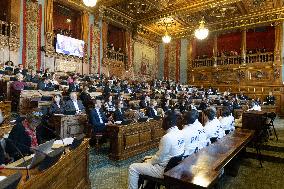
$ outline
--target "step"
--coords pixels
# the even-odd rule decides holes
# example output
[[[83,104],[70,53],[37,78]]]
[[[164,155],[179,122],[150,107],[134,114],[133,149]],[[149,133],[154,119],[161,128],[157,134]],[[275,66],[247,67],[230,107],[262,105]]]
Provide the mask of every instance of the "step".
[[[261,150],[261,156],[262,160],[272,162],[280,163],[284,163],[284,152],[280,151],[281,152],[277,151]],[[246,157],[255,159],[259,158],[257,156],[256,150],[253,148],[246,148]]]

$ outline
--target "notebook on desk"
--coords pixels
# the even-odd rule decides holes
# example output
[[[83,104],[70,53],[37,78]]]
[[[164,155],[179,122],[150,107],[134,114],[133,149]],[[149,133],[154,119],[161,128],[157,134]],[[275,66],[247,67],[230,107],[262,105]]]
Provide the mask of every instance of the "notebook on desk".
[[[10,169],[20,169],[18,170],[25,169],[31,169],[33,168],[41,162],[45,158],[46,154],[50,153],[52,151],[51,149],[53,144],[55,140],[54,138],[53,140],[51,140],[38,146],[35,150],[35,154],[25,161],[22,161],[22,159],[18,160],[18,161],[6,166],[5,167],[5,168]]]

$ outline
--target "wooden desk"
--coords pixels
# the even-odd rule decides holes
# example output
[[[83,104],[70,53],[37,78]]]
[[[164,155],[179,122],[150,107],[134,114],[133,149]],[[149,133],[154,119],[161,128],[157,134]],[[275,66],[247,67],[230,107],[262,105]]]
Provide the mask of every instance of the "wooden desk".
[[[107,127],[110,139],[110,151],[109,158],[113,160],[123,160],[153,148],[157,147],[161,138],[164,134],[162,127],[162,119],[158,121],[154,120],[149,121],[151,122],[136,123],[128,125],[112,125]]]
[[[26,171],[24,170],[21,171],[23,176],[18,186],[18,189],[76,189],[91,189],[91,184],[89,178],[89,140],[85,139],[79,147],[73,151],[67,152],[65,156],[64,154],[57,163],[48,169],[40,173],[37,169],[32,169],[30,172],[30,179],[27,181],[25,181]],[[1,170],[0,175],[6,175],[4,176],[10,175],[17,172],[17,170]]]
[[[276,110],[277,110],[277,106],[273,105],[261,105],[261,109],[263,112],[267,112],[268,113],[273,112],[277,113]]]
[[[253,136],[253,131],[247,130],[235,130],[234,132],[224,137],[215,143],[214,143],[209,146],[204,148],[200,151],[188,157],[182,161],[179,165],[168,171],[164,175],[165,180],[170,187],[171,188],[182,188],[180,189],[189,188],[208,188],[212,187],[217,180],[222,168],[235,156],[243,149]]]
[[[0,109],[2,112],[3,116],[10,116],[11,112],[11,101],[2,101],[4,102],[0,102]]]
[[[266,122],[266,118],[265,120],[264,115],[267,113],[263,111],[247,111],[242,114],[242,128],[247,129],[254,130],[258,130],[258,131],[264,127]]]
[[[52,116],[49,121],[49,125],[50,127],[55,129],[56,133],[62,137],[62,138],[71,137],[75,137],[79,135],[84,133],[85,130],[86,132],[87,126],[87,114],[71,115],[56,114]]]

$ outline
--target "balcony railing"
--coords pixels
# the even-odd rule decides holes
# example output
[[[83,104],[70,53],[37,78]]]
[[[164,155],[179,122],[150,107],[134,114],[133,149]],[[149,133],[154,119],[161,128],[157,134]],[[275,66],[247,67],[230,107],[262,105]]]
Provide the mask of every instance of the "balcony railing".
[[[122,53],[112,50],[107,50],[106,53],[106,58],[108,59],[117,61],[122,62],[126,62],[127,57],[126,57],[124,53]]]
[[[266,52],[268,53],[263,53],[251,54],[247,54],[246,59],[246,63],[252,63],[263,62],[261,63],[269,62],[273,62],[274,60],[274,53],[272,52]]]
[[[18,37],[18,33],[19,29],[18,31],[19,26],[18,25],[14,23],[10,23],[3,21],[0,20],[0,35],[4,36],[13,37],[17,38]]]
[[[246,62],[247,64],[254,63],[264,63],[273,62],[274,60],[274,53],[272,52],[265,52],[267,53],[248,54],[246,56]],[[218,57],[217,60],[217,66],[230,65],[238,65],[242,63],[242,57],[240,56],[228,56],[226,57]],[[192,67],[209,67],[214,66],[214,58],[212,57],[213,58],[200,59],[196,59],[192,61]]]

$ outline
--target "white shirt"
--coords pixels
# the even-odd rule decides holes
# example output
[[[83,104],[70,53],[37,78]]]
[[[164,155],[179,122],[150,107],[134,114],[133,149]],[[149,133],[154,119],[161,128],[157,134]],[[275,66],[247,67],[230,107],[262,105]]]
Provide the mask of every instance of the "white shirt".
[[[185,143],[185,151],[184,155],[190,155],[197,151],[199,146],[199,133],[197,129],[194,124],[185,125],[182,131],[184,135]]]
[[[193,124],[194,126],[197,130],[199,134],[199,144],[198,148],[199,150],[207,146],[211,143],[210,139],[207,139],[207,134],[206,136],[205,130],[203,126],[199,121],[198,118]]]
[[[172,157],[180,155],[184,153],[184,147],[185,145],[183,133],[181,130],[179,130],[177,126],[175,126],[167,130],[167,132],[161,139],[159,145],[159,149],[157,153],[148,161],[147,162],[153,165],[155,164],[159,164],[160,166],[167,167],[165,166],[169,163],[168,162]]]
[[[215,138],[215,137],[219,139],[223,137],[224,135],[225,137],[225,133],[221,126],[221,124],[219,120],[216,117],[212,120],[207,122],[204,127],[207,138],[207,139],[214,138]]]
[[[230,130],[231,131],[235,129],[234,126],[234,118],[233,116],[230,116],[226,117],[220,117],[219,120],[223,129],[226,131],[226,130]]]
[[[100,123],[104,123],[102,119],[100,109],[98,108],[96,108],[97,113],[100,120]]]
[[[76,100],[72,100],[73,103],[77,113],[80,112],[79,106],[78,105],[78,101]]]
[[[152,108],[154,112],[155,116],[157,116],[157,111],[153,106]]]
[[[261,106],[257,105],[254,105],[253,107],[247,110],[248,111],[261,111]]]

